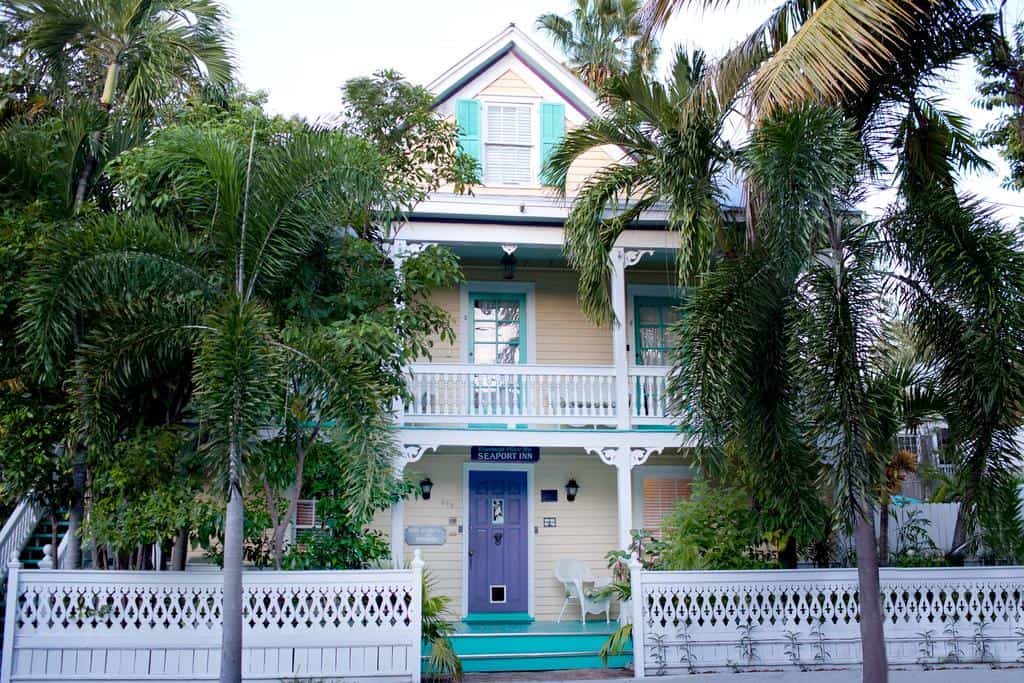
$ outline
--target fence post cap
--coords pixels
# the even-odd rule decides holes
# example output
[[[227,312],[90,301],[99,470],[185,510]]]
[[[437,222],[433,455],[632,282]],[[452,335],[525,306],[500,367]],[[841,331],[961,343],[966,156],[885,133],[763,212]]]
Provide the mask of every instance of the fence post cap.
[[[22,564],[20,561],[20,553],[16,550],[12,551],[8,559],[8,568],[21,568]]]
[[[44,557],[39,561],[38,565],[39,569],[54,569],[53,547],[52,544],[45,544],[43,547],[43,551]]]
[[[411,564],[412,568],[416,570],[419,570],[423,568],[425,564],[424,560],[422,558],[421,551],[418,547],[414,551],[414,557]]]
[[[643,569],[643,566],[635,552],[630,555],[629,566],[631,570]]]

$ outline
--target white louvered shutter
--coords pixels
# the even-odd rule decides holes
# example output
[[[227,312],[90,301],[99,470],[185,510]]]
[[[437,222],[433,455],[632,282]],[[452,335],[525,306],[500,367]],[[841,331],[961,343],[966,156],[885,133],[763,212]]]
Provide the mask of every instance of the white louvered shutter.
[[[484,155],[484,184],[515,185],[526,185],[532,182],[531,170],[532,148],[532,106],[525,105],[488,104],[486,108],[486,141]]]
[[[672,512],[680,501],[689,499],[691,495],[691,480],[679,478],[646,478],[643,483],[643,528],[660,538],[664,518]]]

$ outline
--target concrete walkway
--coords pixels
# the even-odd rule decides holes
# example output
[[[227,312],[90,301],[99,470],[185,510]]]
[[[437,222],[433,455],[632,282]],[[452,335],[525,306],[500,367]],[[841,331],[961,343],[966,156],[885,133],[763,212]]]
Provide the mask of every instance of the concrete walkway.
[[[716,673],[654,677],[643,679],[655,683],[861,683],[861,673],[859,669],[802,672],[796,671],[775,671],[732,673]],[[1024,679],[1024,666],[1018,664],[1013,668],[995,670],[987,668],[963,669],[949,669],[925,671],[919,669],[890,671],[889,683],[1021,683]],[[568,680],[577,683],[606,683],[610,680],[632,680],[629,673],[621,670],[602,671],[576,672],[571,671],[549,672],[474,674],[466,675],[466,683],[529,681],[535,683],[561,683]],[[579,677],[589,673],[592,677]]]
[[[861,683],[861,672],[858,668],[845,670],[800,672],[796,671],[786,671],[702,674],[654,678],[648,680],[667,683]],[[918,670],[890,671],[889,679],[890,683],[1020,683],[1024,680],[1024,668],[1000,670],[987,669],[951,669],[926,671]]]

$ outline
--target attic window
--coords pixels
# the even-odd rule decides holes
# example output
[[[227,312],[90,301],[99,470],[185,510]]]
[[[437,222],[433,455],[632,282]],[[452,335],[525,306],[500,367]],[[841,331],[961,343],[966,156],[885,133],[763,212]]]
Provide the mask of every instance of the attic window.
[[[484,154],[484,183],[498,185],[527,185],[532,184],[531,162],[533,158],[532,107],[528,105],[498,104],[486,104],[486,134]]]

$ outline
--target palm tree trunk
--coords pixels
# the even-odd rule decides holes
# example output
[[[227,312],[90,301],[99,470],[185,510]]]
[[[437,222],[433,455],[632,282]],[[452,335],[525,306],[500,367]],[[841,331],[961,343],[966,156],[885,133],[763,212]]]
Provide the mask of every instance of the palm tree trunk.
[[[69,511],[69,523],[67,531],[68,539],[66,554],[66,569],[80,569],[82,560],[80,531],[84,518],[84,503],[86,483],[86,475],[85,452],[81,450],[76,453],[72,473],[73,495]]]
[[[959,565],[966,554],[967,538],[967,517],[966,504],[961,500],[955,524],[949,555],[951,559]]]
[[[232,442],[229,455],[231,462],[224,539],[224,570],[220,683],[241,683],[243,600],[242,568],[244,508],[242,498],[240,456],[237,443]]]
[[[88,186],[98,166],[98,158],[94,150],[104,143],[104,131],[100,130],[90,134],[90,146],[87,151],[83,167],[77,182],[74,203],[74,212],[78,214],[84,204],[88,190]],[[113,104],[119,73],[119,66],[116,56],[107,66],[106,75],[100,101],[101,108],[109,112]]]
[[[188,546],[189,530],[187,527],[183,527],[177,532],[172,548],[170,557],[169,568],[175,571],[184,571],[186,563]]]
[[[858,584],[860,615],[860,631],[862,647],[862,683],[887,683],[887,658],[885,646],[877,549],[872,510],[870,502],[864,501],[859,505],[855,504],[856,518],[854,539],[857,558]]]

